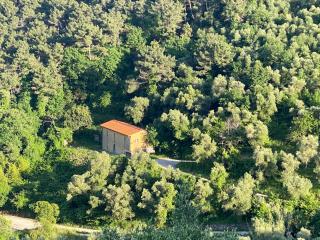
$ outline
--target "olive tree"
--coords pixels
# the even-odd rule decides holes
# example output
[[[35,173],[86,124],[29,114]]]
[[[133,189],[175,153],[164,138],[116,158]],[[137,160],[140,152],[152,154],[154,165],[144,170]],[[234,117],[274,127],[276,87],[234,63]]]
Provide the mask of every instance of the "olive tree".
[[[247,173],[245,173],[245,174],[235,185],[231,185],[227,190],[224,203],[223,202],[223,207],[225,210],[229,210],[233,211],[237,214],[242,215],[248,212],[250,209],[252,205],[252,201],[253,193],[255,185],[255,181],[251,175]]]
[[[125,113],[128,118],[132,119],[135,124],[136,124],[142,121],[144,117],[146,109],[148,108],[149,104],[149,99],[144,97],[135,97],[130,101],[130,105],[126,106],[125,109]]]

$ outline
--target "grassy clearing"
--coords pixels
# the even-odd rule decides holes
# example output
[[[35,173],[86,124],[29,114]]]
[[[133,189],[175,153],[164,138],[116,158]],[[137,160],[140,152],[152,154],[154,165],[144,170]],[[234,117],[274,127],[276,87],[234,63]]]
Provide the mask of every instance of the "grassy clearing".
[[[89,237],[90,235],[81,234],[74,231],[68,230],[62,230],[58,229],[57,232],[57,233],[59,237],[58,239],[62,239],[75,240],[85,240],[89,239]]]
[[[99,151],[101,150],[101,144],[100,142],[95,140],[95,135],[98,135],[100,139],[101,132],[97,129],[85,129],[75,133],[73,137],[73,141],[72,146],[75,147],[80,147],[92,150]]]
[[[168,158],[168,156],[164,154],[160,154],[156,153],[154,154],[150,154],[150,158],[154,160],[156,160],[162,158]]]
[[[207,179],[210,178],[210,169],[212,168],[207,168],[207,167],[200,163],[194,162],[182,162],[177,164],[177,168],[178,168],[182,171],[193,175],[198,177],[207,178]]]
[[[55,229],[55,233],[57,237],[58,240],[85,240],[90,239],[90,235],[89,235],[78,233],[74,231],[69,230],[65,230]],[[22,231],[17,231],[16,233],[19,237],[19,239],[24,239],[24,236],[29,235],[31,231],[27,231],[26,230]]]

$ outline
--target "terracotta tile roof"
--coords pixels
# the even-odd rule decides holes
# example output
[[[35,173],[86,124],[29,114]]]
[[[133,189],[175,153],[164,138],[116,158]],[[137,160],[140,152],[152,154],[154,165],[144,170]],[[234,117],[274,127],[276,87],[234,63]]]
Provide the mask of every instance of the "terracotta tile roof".
[[[103,128],[109,129],[115,132],[128,136],[132,135],[141,131],[146,131],[143,129],[130,124],[116,120],[110,120],[110,121],[103,123],[100,126]]]

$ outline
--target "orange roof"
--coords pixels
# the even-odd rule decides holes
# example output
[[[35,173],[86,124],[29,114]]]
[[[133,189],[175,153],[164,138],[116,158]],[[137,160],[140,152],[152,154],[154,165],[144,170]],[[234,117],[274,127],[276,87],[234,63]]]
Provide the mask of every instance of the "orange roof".
[[[116,120],[110,120],[110,121],[103,123],[100,126],[103,128],[109,129],[115,132],[128,136],[132,135],[141,131],[146,131],[143,129],[130,124]]]

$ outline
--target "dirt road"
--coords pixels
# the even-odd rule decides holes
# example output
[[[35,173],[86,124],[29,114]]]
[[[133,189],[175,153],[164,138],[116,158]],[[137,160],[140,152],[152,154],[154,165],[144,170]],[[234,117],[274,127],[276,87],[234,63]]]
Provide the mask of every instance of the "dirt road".
[[[37,221],[33,219],[20,217],[6,214],[2,214],[2,216],[9,220],[11,223],[12,229],[17,230],[30,230],[35,229],[41,226],[41,224]],[[63,230],[68,230],[72,231],[81,235],[85,235],[96,234],[101,233],[101,231],[92,229],[78,227],[56,224],[56,228]]]
[[[24,218],[11,215],[3,214],[5,215],[1,215],[11,222],[12,229],[17,230],[30,230],[35,229],[41,226],[40,223],[33,219],[28,218]]]
[[[167,168],[171,166],[171,167],[175,169],[177,168],[177,164],[184,162],[192,162],[194,161],[182,160],[178,160],[167,158],[160,158],[156,160],[159,165],[165,168]]]

